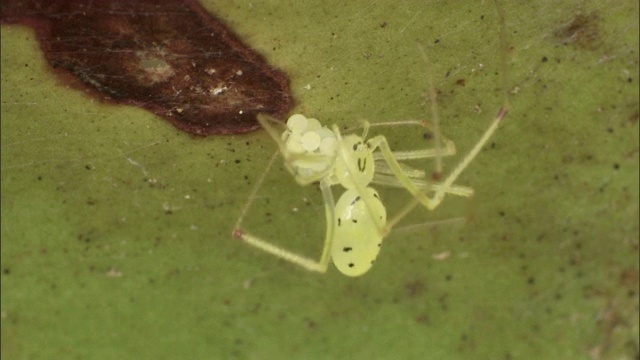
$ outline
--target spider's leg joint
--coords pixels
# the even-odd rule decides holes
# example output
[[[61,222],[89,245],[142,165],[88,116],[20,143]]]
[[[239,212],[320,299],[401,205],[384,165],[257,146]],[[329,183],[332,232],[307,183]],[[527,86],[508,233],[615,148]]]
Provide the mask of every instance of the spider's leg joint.
[[[497,118],[502,119],[506,117],[509,111],[510,110],[506,107],[502,107],[499,111],[497,115]]]
[[[234,228],[232,235],[234,238],[241,239],[243,237],[244,233],[241,229],[236,228],[235,230]]]

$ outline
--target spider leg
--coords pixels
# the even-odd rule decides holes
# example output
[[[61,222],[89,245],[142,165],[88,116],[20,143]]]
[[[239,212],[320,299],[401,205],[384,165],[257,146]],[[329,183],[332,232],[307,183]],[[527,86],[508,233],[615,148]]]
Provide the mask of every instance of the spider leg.
[[[439,203],[444,195],[448,187],[450,187],[464,170],[480,152],[483,147],[488,141],[496,130],[504,118],[507,116],[508,112],[507,104],[505,104],[499,111],[496,117],[476,144],[450,174],[446,177],[442,183],[443,187],[435,192],[434,199]]]
[[[376,173],[372,182],[383,186],[399,188],[405,188],[402,184],[395,176]],[[420,190],[425,191],[429,190],[436,191],[445,187],[440,183],[434,183],[424,179],[425,178],[412,178],[411,180]],[[474,190],[466,186],[452,185],[443,190],[448,194],[459,196],[469,197],[473,196]]]
[[[430,186],[426,191],[434,193],[430,198],[426,192],[422,192],[419,188],[401,169],[393,155],[386,140],[383,136],[379,136],[370,140],[375,140],[374,144],[378,146],[400,184],[404,187],[414,196],[415,200],[410,203],[401,210],[387,224],[389,230],[411,211],[416,205],[421,204],[431,211],[440,204],[446,193],[450,192],[453,184],[461,174],[479,153],[485,144],[486,144],[508,113],[507,103],[497,112],[499,113],[475,145],[447,177],[442,182],[439,187]]]
[[[421,159],[432,158],[439,159],[444,156],[451,156],[456,154],[456,149],[455,145],[452,141],[444,139],[445,147],[439,148],[418,150],[400,151],[393,151],[394,157],[398,160],[416,160]],[[375,160],[380,160],[385,158],[381,155],[377,153],[373,155]]]
[[[248,199],[242,209],[239,217],[236,222],[234,226],[233,235],[236,236],[236,231],[240,231],[242,223],[249,209],[252,205],[256,197],[258,191],[261,187],[267,175],[274,163],[279,153],[278,151],[275,151],[263,173],[256,183],[250,194]]]
[[[482,148],[489,140],[509,111],[508,75],[508,46],[506,30],[506,22],[503,11],[496,0],[494,0],[500,21],[500,43],[502,72],[503,104],[497,115],[482,136],[471,150],[438,187],[427,183],[428,187],[420,193],[418,184],[413,182],[402,169],[383,135],[370,140],[377,140],[371,144],[379,147],[382,155],[401,186],[405,188],[414,196],[414,200],[407,205],[387,223],[387,232],[413,209],[418,204],[424,205],[427,209],[431,210],[438,206],[446,194],[451,192],[454,183],[460,175],[479,153]],[[439,116],[435,88],[433,84],[433,72],[432,65],[423,47],[418,46],[428,68],[428,78],[430,90],[429,97],[432,105],[431,109],[434,120],[434,131],[436,138],[436,150],[441,149],[440,141],[448,142],[446,139],[440,139],[439,122]],[[436,155],[436,173],[440,172],[442,167],[441,156]],[[427,196],[430,191],[433,195],[431,197]]]
[[[448,139],[440,134],[438,125],[439,121],[436,119],[433,126],[426,121],[416,120],[405,120],[382,122],[375,122],[371,123],[365,120],[361,121],[362,125],[358,127],[350,128],[344,132],[349,132],[359,128],[364,128],[363,134],[362,138],[366,138],[369,128],[380,127],[407,126],[417,126],[429,129],[433,132],[436,142],[436,148],[430,149],[403,151],[395,151],[393,152],[397,160],[415,160],[429,158],[435,158],[454,155],[456,154],[456,150],[454,142]],[[375,153],[374,158],[375,160],[379,160],[383,159],[382,155]],[[445,143],[443,148],[440,143]]]
[[[443,186],[441,183],[431,182],[427,179],[424,171],[412,167],[404,163],[398,162],[402,170],[411,180],[417,187],[423,191],[430,189],[436,190]],[[398,188],[402,188],[404,187],[393,174],[393,173],[384,160],[376,161],[375,166],[376,171],[373,178],[372,183],[384,186]],[[455,185],[451,185],[445,192],[453,195],[469,197],[473,195],[474,191],[471,187]],[[397,155],[397,152],[393,152],[394,156]]]
[[[427,80],[429,87],[429,99],[431,103],[431,110],[434,123],[434,129],[436,149],[440,149],[442,138],[440,131],[440,119],[437,101],[437,95],[434,84],[434,74],[433,65],[429,59],[426,52],[422,46],[423,45],[418,44],[419,49],[427,67]],[[438,175],[442,173],[442,158],[439,156],[435,158],[436,162],[435,168]]]
[[[324,245],[320,259],[317,261],[295,253],[271,243],[247,232],[242,229],[242,223],[248,211],[255,199],[258,191],[262,186],[267,174],[274,163],[279,152],[275,151],[263,174],[257,182],[252,191],[247,202],[244,206],[231,234],[237,238],[248,244],[277,257],[300,266],[310,271],[325,273],[329,264],[331,247],[334,232],[335,202],[330,188],[331,184],[327,181],[320,181],[320,187],[324,198],[325,214],[327,226]]]
[[[379,149],[386,163],[391,171],[398,181],[400,186],[406,189],[421,203],[430,210],[433,210],[438,204],[428,197],[426,193],[433,189],[427,183],[428,191],[422,191],[412,180],[408,174],[403,170],[402,166],[398,161],[391,150],[386,138],[382,135],[379,135],[368,140],[369,145],[371,146],[372,150]]]
[[[399,163],[403,171],[406,173],[409,178],[416,179],[426,179],[426,175],[425,171],[414,168],[404,163]],[[386,163],[382,157],[382,160],[375,161],[375,174],[385,176],[392,176],[393,173]]]

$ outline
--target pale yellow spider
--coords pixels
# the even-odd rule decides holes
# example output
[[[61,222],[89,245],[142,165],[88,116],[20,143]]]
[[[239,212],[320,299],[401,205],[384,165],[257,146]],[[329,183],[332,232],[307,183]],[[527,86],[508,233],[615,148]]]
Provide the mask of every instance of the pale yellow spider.
[[[508,113],[508,102],[506,90],[504,104],[493,121],[472,149],[442,182],[428,182],[424,173],[399,162],[405,160],[436,158],[436,170],[440,171],[440,157],[455,154],[454,142],[440,136],[435,93],[432,85],[430,93],[436,139],[436,148],[412,151],[392,152],[384,135],[380,135],[367,139],[370,123],[363,122],[363,135],[348,134],[343,136],[335,124],[330,129],[316,120],[296,113],[288,119],[285,130],[281,132],[273,126],[279,122],[266,115],[259,115],[258,120],[278,145],[279,149],[271,159],[262,176],[256,184],[233,229],[233,236],[268,253],[312,271],[326,272],[330,259],[339,271],[348,276],[360,276],[369,270],[377,257],[384,237],[388,235],[394,226],[419,203],[431,211],[439,205],[447,193],[462,196],[470,196],[474,193],[471,188],[453,185],[455,181],[476,156],[491,137]],[[327,225],[324,246],[320,259],[316,261],[275,245],[243,230],[242,222],[266,176],[278,155],[282,154],[286,168],[301,186],[318,183],[323,195],[326,220]],[[370,186],[372,182],[387,186],[405,188],[415,199],[388,222],[386,210],[376,191]],[[503,15],[498,7],[503,24],[502,38],[504,71],[506,72],[506,45]],[[339,184],[346,190],[335,203],[331,186]],[[373,126],[414,125],[423,123],[416,121],[377,124]]]

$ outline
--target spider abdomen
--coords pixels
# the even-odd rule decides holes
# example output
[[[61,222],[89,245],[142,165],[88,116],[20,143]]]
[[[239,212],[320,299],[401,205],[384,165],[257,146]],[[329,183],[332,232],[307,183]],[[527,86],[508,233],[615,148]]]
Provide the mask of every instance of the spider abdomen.
[[[335,230],[332,245],[332,259],[339,271],[349,276],[358,276],[368,272],[378,255],[383,237],[380,230],[386,223],[386,210],[379,198],[378,194],[373,188],[367,187],[365,193],[361,194],[355,189],[347,189],[336,204]]]

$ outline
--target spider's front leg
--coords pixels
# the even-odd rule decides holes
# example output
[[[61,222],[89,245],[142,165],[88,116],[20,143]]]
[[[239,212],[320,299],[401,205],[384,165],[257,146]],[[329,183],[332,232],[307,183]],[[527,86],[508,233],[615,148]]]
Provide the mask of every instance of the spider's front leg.
[[[508,115],[508,101],[505,99],[505,103],[498,113],[496,117],[478,141],[470,151],[454,169],[442,182],[438,187],[432,186],[426,190],[434,194],[430,198],[425,192],[421,192],[417,186],[407,175],[402,169],[390,148],[385,137],[381,135],[368,140],[372,149],[379,148],[383,156],[389,167],[400,183],[404,187],[413,195],[416,200],[409,204],[387,223],[387,227],[390,229],[415,207],[419,203],[426,207],[427,209],[432,210],[441,203],[446,193],[450,193],[454,183],[466,168],[475,158],[483,147],[493,135],[502,121]]]
[[[379,149],[385,162],[402,187],[408,190],[416,199],[418,201],[430,210],[432,210],[439,205],[439,202],[427,196],[427,193],[433,190],[433,186],[426,184],[427,191],[421,191],[418,187],[412,180],[408,174],[403,170],[402,166],[398,161],[390,147],[386,138],[382,135],[378,135],[368,140],[368,143],[372,151]],[[448,192],[448,188],[441,189],[444,193]]]

